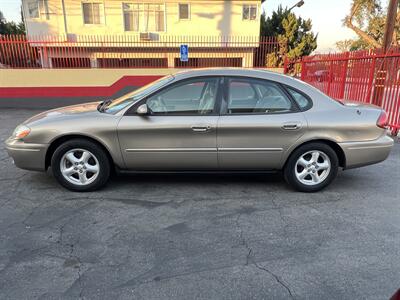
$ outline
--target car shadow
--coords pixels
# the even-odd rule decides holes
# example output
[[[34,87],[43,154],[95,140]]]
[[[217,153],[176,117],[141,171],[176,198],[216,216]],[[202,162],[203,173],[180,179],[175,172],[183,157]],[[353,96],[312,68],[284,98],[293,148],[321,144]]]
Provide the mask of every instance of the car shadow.
[[[156,184],[175,184],[173,185],[188,184],[200,185],[209,184],[225,184],[250,183],[254,183],[273,184],[280,183],[284,184],[283,176],[279,173],[139,173],[137,174],[120,174],[112,176],[110,181],[108,187],[116,185],[126,185],[134,183],[137,184],[147,184],[151,183]]]

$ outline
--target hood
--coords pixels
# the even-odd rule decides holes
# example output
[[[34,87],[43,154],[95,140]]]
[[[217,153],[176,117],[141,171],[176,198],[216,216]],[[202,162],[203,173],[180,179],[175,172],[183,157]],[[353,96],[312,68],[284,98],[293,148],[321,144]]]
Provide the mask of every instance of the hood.
[[[24,122],[24,124],[37,122],[43,119],[48,119],[46,120],[57,118],[57,119],[67,117],[77,116],[80,115],[98,113],[97,107],[100,101],[96,102],[84,103],[83,104],[73,105],[59,108],[46,111],[32,117]]]

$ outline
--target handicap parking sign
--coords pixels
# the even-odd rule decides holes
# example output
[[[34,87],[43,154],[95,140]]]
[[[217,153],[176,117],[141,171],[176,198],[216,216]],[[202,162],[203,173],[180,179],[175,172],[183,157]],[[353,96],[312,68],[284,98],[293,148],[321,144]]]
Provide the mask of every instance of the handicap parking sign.
[[[180,61],[185,62],[187,62],[189,58],[188,45],[181,45],[180,48]]]

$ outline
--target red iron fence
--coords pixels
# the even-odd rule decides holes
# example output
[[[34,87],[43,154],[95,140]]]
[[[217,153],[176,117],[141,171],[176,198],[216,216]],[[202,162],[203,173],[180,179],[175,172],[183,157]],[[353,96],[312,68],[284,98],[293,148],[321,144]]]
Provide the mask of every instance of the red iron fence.
[[[301,62],[301,79],[316,87],[333,98],[340,100],[350,100],[374,104],[382,107],[388,113],[390,125],[394,132],[398,131],[400,127],[400,49],[392,49],[385,54],[379,49],[375,50],[359,51],[334,54],[319,55],[304,57]]]
[[[0,67],[7,68],[188,68],[228,66],[232,67],[268,67],[266,58],[267,54],[278,51],[279,45],[275,37],[268,37],[248,36],[244,37],[234,36],[166,36],[149,34],[137,36],[81,36],[77,35],[57,36],[42,36],[6,35],[0,36]],[[185,62],[180,60],[180,45],[189,45],[189,60]]]

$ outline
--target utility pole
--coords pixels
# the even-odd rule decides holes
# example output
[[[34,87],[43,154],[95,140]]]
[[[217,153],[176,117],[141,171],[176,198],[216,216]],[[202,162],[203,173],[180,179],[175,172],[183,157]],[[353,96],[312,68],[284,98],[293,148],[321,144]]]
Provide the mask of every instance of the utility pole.
[[[385,31],[384,36],[382,48],[382,54],[385,55],[389,50],[391,46],[394,32],[397,14],[397,10],[399,2],[399,0],[390,0],[388,7],[388,11],[386,21]],[[385,85],[387,74],[387,70],[389,65],[384,57],[381,67],[378,70],[376,75],[375,84],[374,94],[373,96],[372,103],[381,107],[384,94]]]

